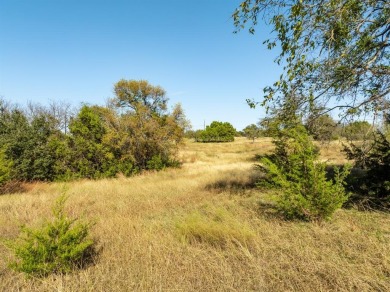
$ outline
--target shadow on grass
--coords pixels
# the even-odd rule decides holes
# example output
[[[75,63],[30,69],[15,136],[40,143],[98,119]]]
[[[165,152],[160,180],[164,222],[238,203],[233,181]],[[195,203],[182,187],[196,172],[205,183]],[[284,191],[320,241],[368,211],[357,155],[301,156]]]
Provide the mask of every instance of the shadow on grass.
[[[256,154],[252,156],[253,157],[248,158],[248,161],[255,163],[259,163],[262,158],[267,157],[271,157],[269,156],[273,154]]]
[[[18,181],[9,181],[4,184],[0,186],[0,195],[18,193],[24,193],[29,191],[28,185],[24,182]]]
[[[73,271],[82,270],[84,270],[97,264],[100,258],[103,251],[103,245],[101,245],[97,239],[94,239],[94,244],[86,250],[86,251],[82,258],[78,261],[75,264]]]
[[[219,179],[213,182],[206,185],[205,189],[209,191],[226,192],[233,194],[245,194],[249,190],[255,189],[257,186],[257,182],[262,178],[262,174],[257,171],[255,168],[248,170],[234,170],[222,173]]]
[[[287,220],[285,216],[279,211],[274,202],[270,201],[260,200],[257,204],[257,208],[256,210],[258,215],[266,219],[273,220],[285,221]]]

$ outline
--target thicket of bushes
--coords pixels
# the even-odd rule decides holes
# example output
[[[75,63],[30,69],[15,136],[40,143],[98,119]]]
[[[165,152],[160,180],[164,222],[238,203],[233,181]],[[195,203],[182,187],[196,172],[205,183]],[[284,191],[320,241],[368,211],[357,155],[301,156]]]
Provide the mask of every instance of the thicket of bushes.
[[[281,112],[268,120],[266,130],[274,139],[275,149],[273,154],[260,160],[260,168],[266,175],[266,185],[280,187],[281,193],[277,200],[277,206],[287,217],[314,220],[327,218],[347,201],[347,192],[351,193],[350,202],[362,204],[371,207],[388,210],[390,206],[390,142],[387,130],[390,123],[390,118],[384,119],[384,126],[374,132],[372,126],[366,122],[359,121],[348,124],[344,129],[345,136],[350,140],[345,146],[346,157],[353,162],[353,171],[349,174],[350,167],[334,168],[327,167],[325,163],[318,160],[319,153],[311,139],[331,140],[331,129],[337,125],[332,123],[328,116],[320,116],[318,120],[310,120],[304,125],[302,118],[288,112],[286,117]],[[352,143],[351,140],[359,140]],[[264,181],[259,184],[264,185]]]
[[[160,169],[175,164],[175,155],[178,144],[182,141],[187,123],[181,105],[176,105],[170,113],[167,109],[167,99],[164,91],[161,87],[150,85],[147,81],[121,80],[115,86],[115,96],[107,106],[96,106],[84,105],[76,112],[69,111],[69,107],[58,104],[54,106],[45,107],[34,105],[22,108],[0,100],[0,186],[12,181],[45,181],[66,180],[78,178],[89,178],[93,179],[116,176],[119,172],[127,176],[145,169]]]
[[[374,136],[373,140],[367,142],[359,145],[352,143],[344,148],[348,158],[355,161],[355,167],[362,171],[358,177],[351,178],[351,187],[355,192],[355,196],[367,206],[390,210],[390,139],[386,136],[386,132],[382,132],[378,130],[373,134]]]
[[[205,130],[198,131],[196,134],[195,139],[198,142],[230,142],[234,141],[234,139],[236,132],[235,128],[229,123],[225,122],[213,121],[210,125],[206,126]]]

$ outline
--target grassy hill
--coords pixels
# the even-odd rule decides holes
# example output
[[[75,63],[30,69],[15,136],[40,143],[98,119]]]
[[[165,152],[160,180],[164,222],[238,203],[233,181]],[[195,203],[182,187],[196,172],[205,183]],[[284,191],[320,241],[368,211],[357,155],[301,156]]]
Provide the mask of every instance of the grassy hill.
[[[24,193],[0,196],[0,291],[249,291],[369,291],[390,291],[390,214],[376,212],[363,212],[352,209],[337,211],[331,221],[320,224],[284,221],[274,210],[271,199],[275,194],[270,191],[262,191],[253,187],[258,175],[253,167],[255,155],[265,153],[273,148],[270,139],[260,139],[253,143],[243,138],[231,143],[206,144],[187,141],[179,153],[183,164],[182,168],[144,174],[130,178],[120,177],[109,180],[90,181],[84,180],[70,183],[34,184],[26,186],[29,190]],[[68,275],[54,275],[41,279],[29,279],[8,269],[7,264],[11,255],[1,241],[17,237],[20,224],[39,225],[45,217],[50,216],[51,207],[58,196],[65,192],[69,197],[65,208],[69,215],[81,217],[96,222],[91,233],[98,241],[101,252],[94,265]],[[322,146],[322,157],[332,163],[340,163],[344,159],[339,152],[340,146],[337,142]]]

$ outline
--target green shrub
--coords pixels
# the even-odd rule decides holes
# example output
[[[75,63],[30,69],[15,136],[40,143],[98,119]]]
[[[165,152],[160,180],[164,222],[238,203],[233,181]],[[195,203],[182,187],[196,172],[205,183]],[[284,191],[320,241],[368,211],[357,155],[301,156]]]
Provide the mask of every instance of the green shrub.
[[[318,161],[318,150],[310,139],[304,127],[299,124],[293,128],[288,129],[284,136],[280,136],[274,143],[276,144],[275,154],[262,158],[260,167],[266,174],[267,183],[280,188],[283,191],[277,200],[277,205],[281,212],[288,218],[296,218],[306,220],[320,220],[329,218],[337,209],[341,207],[348,197],[344,189],[344,181],[350,170],[350,166],[346,166],[342,171],[335,167],[335,175],[333,180],[327,180],[326,164]]]
[[[1,192],[1,188],[10,178],[10,173],[12,165],[12,163],[7,159],[3,149],[0,149],[0,194]]]
[[[227,122],[222,122],[214,121],[208,126],[207,126],[205,130],[201,131],[200,132],[196,139],[197,142],[233,142],[236,131],[234,127],[229,123]]]
[[[247,137],[249,139],[253,141],[251,142],[254,142],[256,138],[260,137],[262,134],[262,132],[258,126],[254,124],[251,124],[244,128],[242,132],[243,132],[243,136]]]
[[[62,195],[53,208],[53,214],[54,218],[45,222],[41,228],[35,229],[23,226],[19,238],[13,243],[9,245],[15,254],[16,260],[10,263],[10,267],[17,271],[23,272],[27,274],[41,277],[46,276],[52,273],[67,273],[77,268],[81,268],[89,264],[93,258],[95,251],[94,247],[95,243],[89,236],[90,224],[80,222],[76,219],[69,219],[64,213],[64,205],[66,198]]]
[[[336,122],[331,116],[327,114],[319,115],[314,114],[309,116],[306,122],[305,126],[308,132],[315,140],[322,141],[337,140],[339,137],[340,128]]]
[[[379,208],[389,209],[390,205],[390,140],[384,133],[377,131],[374,136],[374,139],[367,144],[357,145],[353,143],[350,143],[349,147],[345,146],[344,151],[349,159],[354,160],[356,168],[363,171],[363,175],[353,183],[354,187],[354,191],[358,193],[362,200],[372,207]]]
[[[161,170],[165,168],[166,166],[166,164],[163,160],[161,156],[162,155],[154,155],[147,163],[147,169],[152,170]]]
[[[342,132],[342,136],[351,141],[364,140],[369,140],[373,139],[373,135],[374,133],[372,125],[366,121],[355,121],[350,123],[345,126]]]

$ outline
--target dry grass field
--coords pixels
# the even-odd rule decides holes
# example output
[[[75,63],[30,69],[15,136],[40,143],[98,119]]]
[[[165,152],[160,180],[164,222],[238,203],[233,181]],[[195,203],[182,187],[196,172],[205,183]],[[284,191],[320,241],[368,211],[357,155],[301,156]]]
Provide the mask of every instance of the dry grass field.
[[[242,138],[233,143],[215,144],[203,144],[187,141],[179,153],[184,165],[180,168],[145,174],[129,178],[121,177],[109,180],[91,181],[86,180],[69,183],[35,184],[25,193],[0,196],[0,291],[390,291],[390,214],[377,212],[363,212],[352,209],[338,211],[330,222],[320,223],[288,222],[279,217],[273,208],[270,199],[275,194],[254,189],[254,183],[258,175],[253,167],[255,154],[264,154],[272,149],[271,139],[259,139],[254,143]],[[11,239],[17,237],[20,224],[39,225],[45,217],[50,216],[51,207],[60,194],[65,192],[69,197],[65,208],[69,215],[84,218],[95,222],[91,233],[98,241],[100,254],[91,267],[66,275],[53,275],[43,279],[28,278],[7,268],[7,263],[12,256],[3,243],[5,239]],[[322,147],[322,158],[334,164],[343,162],[338,141]]]

